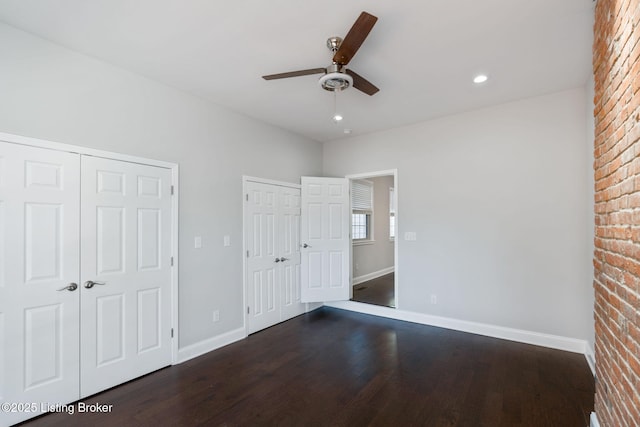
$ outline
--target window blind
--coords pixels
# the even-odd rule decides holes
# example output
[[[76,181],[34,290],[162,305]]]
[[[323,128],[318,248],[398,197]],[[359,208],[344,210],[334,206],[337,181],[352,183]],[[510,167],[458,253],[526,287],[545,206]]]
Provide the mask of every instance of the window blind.
[[[351,184],[351,194],[352,210],[366,213],[373,213],[373,186],[370,181],[358,180],[354,180]]]

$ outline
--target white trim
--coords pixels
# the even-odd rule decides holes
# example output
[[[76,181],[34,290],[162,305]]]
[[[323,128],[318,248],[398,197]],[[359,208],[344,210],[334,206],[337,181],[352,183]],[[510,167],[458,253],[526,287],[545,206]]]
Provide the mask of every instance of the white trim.
[[[352,246],[362,246],[371,245],[375,244],[375,240],[367,239],[351,239],[352,243],[351,242]]]
[[[0,141],[54,150],[110,159],[161,167],[172,169],[178,164],[169,162],[146,158],[119,153],[95,149],[86,147],[67,144],[34,138],[0,132]]]
[[[246,328],[242,327],[225,333],[182,348],[179,351],[178,363],[182,363],[212,351],[246,338],[245,329]]]
[[[600,425],[599,421],[595,412],[591,412],[590,417],[590,427],[600,427]]]
[[[299,184],[280,181],[250,176],[243,176],[243,189],[245,188],[244,185],[247,182],[252,182],[266,184],[281,186],[299,189],[301,189],[301,185]]]
[[[372,178],[376,177],[394,175],[394,178],[397,173],[397,169],[390,169],[386,170],[371,172],[362,173],[346,175],[345,178],[352,180],[354,179],[358,179],[362,180],[368,178]]]
[[[586,346],[585,357],[593,376],[595,377],[596,373],[595,364],[595,354],[593,349],[587,342]]]
[[[171,272],[172,277],[171,294],[172,301],[171,306],[171,310],[172,328],[174,332],[172,338],[172,364],[178,363],[179,357],[179,285],[179,194],[179,167],[177,164],[171,168],[173,192],[172,201],[172,214],[171,249],[173,260],[173,264]]]
[[[174,264],[171,271],[171,311],[172,327],[174,331],[171,347],[172,359],[172,364],[177,363],[178,357],[179,330],[178,323],[178,299],[179,279],[178,270],[179,224],[178,220],[179,206],[179,165],[175,163],[140,157],[68,144],[0,132],[0,141],[16,144],[52,150],[121,161],[170,169],[172,178],[171,184],[175,190],[172,199],[171,248]]]
[[[395,267],[391,266],[377,271],[353,278],[352,282],[352,286],[355,286],[361,283],[378,278],[379,277],[395,272]]]
[[[518,342],[530,344],[567,351],[577,353],[585,354],[587,346],[587,341],[583,340],[523,330],[499,326],[419,313],[406,311],[385,307],[348,301],[338,301],[340,302],[325,303],[326,306],[389,318],[471,333]]]

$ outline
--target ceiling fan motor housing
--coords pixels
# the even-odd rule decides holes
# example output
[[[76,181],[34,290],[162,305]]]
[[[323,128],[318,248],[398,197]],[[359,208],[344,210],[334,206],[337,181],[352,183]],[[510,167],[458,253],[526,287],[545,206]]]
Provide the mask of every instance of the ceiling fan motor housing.
[[[319,83],[323,89],[334,92],[337,91],[341,91],[353,85],[353,79],[350,75],[343,72],[340,65],[335,63],[326,68],[326,74],[319,79]]]

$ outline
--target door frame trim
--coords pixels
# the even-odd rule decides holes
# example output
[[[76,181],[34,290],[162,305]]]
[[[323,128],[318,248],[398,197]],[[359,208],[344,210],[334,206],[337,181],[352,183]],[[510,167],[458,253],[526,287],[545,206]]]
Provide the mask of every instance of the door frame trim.
[[[399,282],[398,278],[399,264],[399,243],[400,237],[398,224],[400,223],[399,219],[398,196],[398,168],[385,170],[345,175],[345,177],[351,181],[353,180],[371,178],[385,176],[394,176],[394,182],[395,214],[395,229],[396,235],[394,239],[394,288],[395,308],[391,308],[398,310],[401,308],[399,300],[398,286]],[[353,297],[353,244],[351,244],[350,263],[350,297]]]
[[[242,308],[243,314],[243,323],[244,337],[248,337],[248,312],[247,314],[248,302],[247,298],[248,292],[248,267],[246,254],[248,250],[247,243],[247,204],[245,198],[247,194],[247,184],[250,183],[266,184],[297,189],[301,189],[301,185],[293,183],[244,175],[242,177],[242,204],[243,208],[242,225],[242,248],[243,270],[243,304]],[[309,307],[307,303],[305,310],[307,312]]]
[[[179,236],[179,164],[124,154],[75,145],[62,143],[41,139],[0,132],[0,141],[21,145],[72,153],[121,161],[165,168],[171,170],[172,182],[174,193],[172,198],[171,241],[171,252],[173,259],[173,264],[171,271],[171,327],[174,332],[171,342],[172,365],[179,363],[178,355],[179,331],[178,294],[179,286],[178,282],[179,260],[178,248]]]

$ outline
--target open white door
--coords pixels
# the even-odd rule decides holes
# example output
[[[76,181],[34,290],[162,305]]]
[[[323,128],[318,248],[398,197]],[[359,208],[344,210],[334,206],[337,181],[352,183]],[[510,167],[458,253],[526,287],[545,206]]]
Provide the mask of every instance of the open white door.
[[[350,204],[349,195],[349,180],[344,178],[302,177],[301,208],[301,302],[316,302],[348,300],[350,289],[349,268],[350,264],[349,259],[350,254],[349,217]]]

